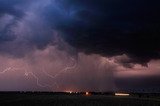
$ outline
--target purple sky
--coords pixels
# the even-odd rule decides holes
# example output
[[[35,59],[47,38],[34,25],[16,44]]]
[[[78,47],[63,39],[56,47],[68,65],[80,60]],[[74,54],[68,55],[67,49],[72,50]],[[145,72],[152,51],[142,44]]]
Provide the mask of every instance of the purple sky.
[[[90,0],[73,2],[72,0],[14,0],[1,0],[0,3],[0,91],[105,91],[128,90],[137,90],[142,89],[149,90],[160,91],[160,60],[159,43],[155,41],[160,39],[154,23],[151,18],[146,18],[141,21],[141,17],[137,10],[130,10],[135,14],[135,18],[129,15],[127,9],[123,15],[120,10],[124,11],[125,7],[119,10],[115,10],[113,7],[118,4],[111,2],[111,7],[105,7],[105,1],[98,2],[98,0],[91,2]],[[157,14],[156,11],[152,14],[155,21],[154,15]],[[123,6],[123,5],[119,3],[117,8]],[[149,27],[143,27],[145,22]],[[147,9],[147,13],[142,15],[151,14]],[[139,8],[143,8],[146,9],[142,4]],[[155,42],[147,42],[151,39]],[[150,32],[147,32],[148,28],[150,28]],[[113,11],[106,12],[111,9]],[[151,31],[152,38],[150,35],[149,35]],[[156,26],[160,25],[158,22]],[[125,5],[129,4],[128,1]],[[154,6],[153,2],[152,6]],[[134,8],[134,6],[130,8]]]

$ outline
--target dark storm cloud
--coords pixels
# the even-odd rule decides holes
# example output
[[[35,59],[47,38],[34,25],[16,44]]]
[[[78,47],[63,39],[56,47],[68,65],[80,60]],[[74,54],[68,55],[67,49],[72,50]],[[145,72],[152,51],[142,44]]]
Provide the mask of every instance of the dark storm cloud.
[[[10,54],[16,57],[22,57],[26,54],[33,51],[35,49],[33,48],[43,49],[52,42],[53,36],[53,32],[48,25],[45,24],[45,21],[40,18],[39,14],[38,9],[43,8],[39,5],[42,4],[41,1],[37,2],[37,0],[11,0],[13,1],[7,0],[1,0],[0,3],[0,45],[0,50],[1,54]]]
[[[27,46],[29,49],[35,46],[36,47],[41,49],[52,43],[54,39],[53,35],[52,30],[59,31],[59,35],[61,35],[68,43],[76,48],[81,52],[84,52],[88,54],[100,54],[104,56],[113,56],[125,54],[129,56],[131,60],[127,60],[127,63],[139,63],[143,64],[147,63],[150,59],[156,59],[160,58],[159,42],[160,38],[159,36],[160,32],[159,30],[160,24],[159,5],[159,1],[154,0],[150,1],[138,0],[131,0],[127,1],[123,0],[11,0],[0,0],[0,17],[2,17],[6,14],[12,15],[14,19],[8,24],[0,31],[0,43],[9,41],[14,43],[7,44],[5,43],[6,46],[1,47],[1,51],[13,51],[12,49],[23,42],[24,48]],[[11,44],[14,47],[9,50],[3,50],[8,48]],[[21,37],[19,42],[19,35],[24,35]],[[25,53],[24,50],[18,50],[24,52],[21,54]],[[17,34],[18,30],[20,32]]]
[[[54,5],[51,5],[46,8],[45,15],[49,21],[50,25],[63,33],[63,38],[69,43],[73,46],[77,48],[81,51],[88,53],[95,53],[107,56],[113,56],[122,54],[126,54],[130,56],[132,62],[145,63],[152,59],[160,58],[160,52],[159,47],[160,35],[159,37],[160,31],[159,29],[160,25],[160,17],[159,12],[160,10],[159,5],[159,1],[153,0],[146,1],[142,0],[130,0],[128,1],[122,0],[67,0],[58,0],[55,2],[58,8],[55,8]]]
[[[23,5],[30,2],[32,0],[26,0],[28,1],[24,0],[11,0],[13,1],[9,0],[1,0],[0,3],[0,16],[4,14],[9,14],[14,15],[18,17],[22,16],[23,15],[23,11],[22,13],[21,9],[17,9],[16,6],[19,5]]]
[[[0,19],[1,17],[0,21],[1,19],[0,24],[1,24],[0,31],[0,43],[7,41],[13,41],[15,38],[16,37],[12,35],[15,35],[11,32],[10,28],[14,26],[11,25],[15,25],[20,18],[22,18],[23,15],[24,17],[24,10],[23,12],[22,8],[18,8],[15,6],[22,5],[24,6],[25,3],[29,3],[30,0],[26,2],[26,0],[11,0],[13,1],[7,0],[1,0],[0,3]],[[5,21],[10,21],[10,22],[6,24]],[[5,24],[7,25],[2,25]]]
[[[11,16],[12,15],[18,18],[19,17],[23,15],[23,12],[15,8],[16,5],[20,3],[23,3],[24,0],[11,0],[13,1],[7,0],[1,0],[0,3],[0,16],[1,20],[0,24],[2,25],[4,22],[5,21],[1,18],[4,17],[4,19],[8,18],[10,14]],[[3,28],[1,26],[0,33],[0,43],[3,42],[7,41],[11,41],[15,39],[14,38],[10,32],[9,34],[9,27],[14,24],[15,24],[15,21],[11,20],[13,21],[7,25]],[[5,17],[6,14],[9,14],[9,15]]]
[[[137,88],[147,87],[152,85],[156,87],[158,88],[159,80],[159,66],[160,62],[154,62],[155,60],[160,58],[160,48],[159,39],[160,41],[159,33],[160,35],[159,26],[160,28],[159,2],[154,0],[150,1],[138,0],[127,0],[129,1],[121,0],[0,0],[0,80],[0,90],[46,90],[63,91],[67,90],[92,91],[105,91],[117,89],[116,83],[120,88],[134,87]],[[148,67],[143,67],[141,64],[148,64]],[[50,86],[51,87],[43,87],[39,85]],[[54,85],[56,82],[58,86]],[[152,59],[153,61],[147,62]],[[148,82],[151,85],[147,85]],[[140,64],[135,64],[136,63],[142,63]]]

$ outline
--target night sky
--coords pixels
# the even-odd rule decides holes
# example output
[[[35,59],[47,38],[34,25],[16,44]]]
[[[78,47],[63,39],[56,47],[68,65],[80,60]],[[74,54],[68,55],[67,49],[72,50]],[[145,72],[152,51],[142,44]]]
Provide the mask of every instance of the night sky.
[[[0,0],[0,91],[118,91],[145,91],[160,92],[160,13],[160,2],[156,0],[82,0]]]

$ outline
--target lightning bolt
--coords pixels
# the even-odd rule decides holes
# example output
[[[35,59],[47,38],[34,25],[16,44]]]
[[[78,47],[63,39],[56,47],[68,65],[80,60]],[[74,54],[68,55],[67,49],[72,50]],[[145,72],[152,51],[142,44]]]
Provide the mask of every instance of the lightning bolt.
[[[9,67],[4,70],[0,72],[0,74],[4,74],[12,69],[13,68]]]
[[[58,85],[55,81],[55,83],[51,85],[47,84],[41,84],[39,80],[39,77],[32,72],[30,71],[25,70],[25,73],[24,74],[27,78],[30,74],[36,81],[37,86],[44,88],[53,88],[51,87],[56,86],[58,88],[60,87]],[[27,66],[28,67],[29,67],[28,63]]]
[[[27,72],[26,70],[25,75],[26,76],[28,77],[29,75],[33,76],[36,80],[36,82],[37,86],[45,88],[43,87],[47,88],[46,87],[50,88],[54,86],[55,84],[58,88],[58,86],[56,82],[52,85],[46,84],[42,84],[39,82],[39,78],[32,72]]]
[[[71,57],[71,59],[73,63],[73,65],[69,66],[69,65],[65,68],[54,75],[52,75],[48,73],[43,69],[43,71],[42,72],[47,76],[50,78],[54,79],[61,75],[63,73],[65,73],[69,71],[67,70],[72,70],[76,68],[77,67],[77,63],[76,59],[75,59]],[[58,88],[59,88],[58,84],[56,82],[53,84],[52,85],[48,84],[44,84],[40,83],[39,78],[38,76],[31,71],[29,71],[25,70],[24,72],[24,76],[28,77],[31,76],[36,80],[37,87],[38,86],[44,88],[53,88],[51,87],[56,86]],[[23,68],[17,68],[13,67],[15,68],[9,67],[4,70],[0,72],[0,74],[4,74],[10,71],[11,71],[21,70],[19,69],[24,70]],[[27,66],[28,68],[28,63]]]
[[[63,73],[65,73],[69,70],[75,69],[77,66],[77,61],[73,58],[71,57],[72,62],[73,60],[73,65],[72,66],[68,66],[54,75],[52,75],[48,73],[44,70],[43,71],[44,74],[49,77],[53,79],[57,78],[59,76]]]
[[[46,84],[41,84],[39,80],[38,76],[37,76],[32,72],[25,71],[24,74],[27,78],[29,75],[33,76],[36,80],[36,82],[37,86],[45,88],[43,87],[47,88],[46,87],[50,88],[54,86],[54,85],[58,88],[59,87],[57,83],[56,82],[52,85]],[[22,69],[23,68],[13,68],[9,67],[0,72],[0,74],[4,74],[10,71],[14,71]]]
[[[4,74],[10,71],[15,71],[21,69],[19,68],[15,68],[9,67],[7,68],[2,71],[0,71],[0,74]]]

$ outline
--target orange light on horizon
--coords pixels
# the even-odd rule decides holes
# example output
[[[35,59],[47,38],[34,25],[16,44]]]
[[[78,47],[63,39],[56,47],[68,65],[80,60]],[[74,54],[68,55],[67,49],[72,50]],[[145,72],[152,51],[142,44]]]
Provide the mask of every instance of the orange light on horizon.
[[[91,94],[88,92],[86,92],[85,95],[88,96]]]
[[[66,93],[68,93],[72,94],[74,92],[70,91],[66,91]]]

